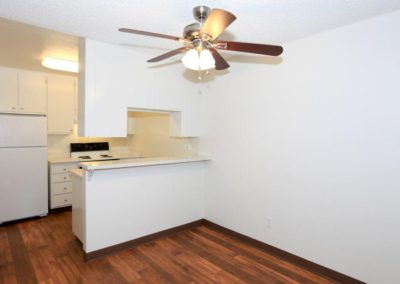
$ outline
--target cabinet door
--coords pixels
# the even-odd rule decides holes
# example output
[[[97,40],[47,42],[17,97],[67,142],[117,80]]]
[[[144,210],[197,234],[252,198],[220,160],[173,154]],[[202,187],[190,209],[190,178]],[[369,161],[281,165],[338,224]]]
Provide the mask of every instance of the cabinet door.
[[[0,112],[6,112],[10,113],[18,111],[18,74],[17,70],[13,69],[5,68],[0,68]]]
[[[72,132],[74,121],[75,115],[76,85],[76,78],[72,77],[65,76],[49,75],[48,80],[48,134],[68,134]]]
[[[19,113],[46,114],[47,110],[47,78],[46,74],[36,72],[24,71],[19,71]]]

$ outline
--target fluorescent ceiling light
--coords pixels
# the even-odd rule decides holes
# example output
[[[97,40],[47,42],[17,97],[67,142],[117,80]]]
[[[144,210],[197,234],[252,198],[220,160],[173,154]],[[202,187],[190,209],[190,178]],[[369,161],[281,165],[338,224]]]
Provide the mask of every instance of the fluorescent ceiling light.
[[[69,72],[72,72],[77,73],[78,71],[78,62],[67,60],[49,57],[47,57],[43,59],[42,64],[44,67],[51,69]]]
[[[197,71],[200,70],[206,70],[210,69],[215,68],[215,61],[211,53],[208,49],[203,49],[200,53],[195,49],[190,49],[184,56],[182,59],[182,62],[186,68]]]

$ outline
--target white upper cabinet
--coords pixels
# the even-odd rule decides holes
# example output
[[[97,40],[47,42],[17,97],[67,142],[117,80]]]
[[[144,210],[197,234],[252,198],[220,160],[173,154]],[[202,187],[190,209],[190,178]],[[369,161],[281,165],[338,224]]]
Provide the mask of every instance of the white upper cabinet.
[[[0,67],[0,112],[5,113],[41,114],[46,114],[47,108],[47,75],[43,73],[20,70],[9,68]]]
[[[76,87],[76,78],[67,76],[53,75],[49,75],[48,78],[48,134],[68,134],[72,132],[75,116]]]
[[[47,114],[47,75],[43,73],[34,72],[28,71],[19,71],[19,110],[20,112],[36,114]]]
[[[0,68],[0,112],[14,113],[18,111],[18,72],[16,69],[4,68]]]
[[[151,68],[143,59],[143,55],[126,47],[85,39],[81,39],[79,43],[79,101],[78,128],[80,136],[93,137],[126,137],[127,133],[132,133],[132,130],[127,130],[128,124],[126,113],[128,109],[143,109],[179,113],[179,119],[174,120],[174,130],[171,135],[181,137],[198,137],[202,131],[204,105],[206,98],[198,93],[204,88],[198,82],[193,83],[181,75],[183,68],[179,65],[169,68]]]

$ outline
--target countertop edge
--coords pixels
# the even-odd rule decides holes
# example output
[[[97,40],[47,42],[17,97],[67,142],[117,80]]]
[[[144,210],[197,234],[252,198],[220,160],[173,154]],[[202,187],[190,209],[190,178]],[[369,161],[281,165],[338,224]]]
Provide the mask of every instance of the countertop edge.
[[[78,158],[62,157],[48,157],[48,159],[47,159],[49,163],[54,164],[71,163],[79,162],[79,160]]]
[[[191,157],[183,158],[175,158],[177,159],[169,158],[146,158],[126,159],[118,161],[92,162],[84,162],[79,164],[83,170],[90,171],[103,170],[116,169],[138,167],[153,166],[170,164],[189,163],[193,162],[210,161],[211,156],[200,156]]]
[[[60,156],[54,155],[56,156],[49,155],[47,159],[50,164],[54,164],[73,163],[78,163],[81,161],[77,158],[74,158],[66,156]],[[120,153],[116,152],[118,153],[111,153],[115,158],[122,159],[129,159],[140,158],[141,154],[139,153],[134,152],[130,153]]]

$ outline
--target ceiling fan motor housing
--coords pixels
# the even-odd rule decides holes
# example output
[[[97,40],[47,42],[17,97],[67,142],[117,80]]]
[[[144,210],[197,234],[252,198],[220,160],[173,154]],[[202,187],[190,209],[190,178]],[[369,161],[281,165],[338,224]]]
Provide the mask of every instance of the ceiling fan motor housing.
[[[193,16],[197,22],[195,23],[190,24],[185,27],[183,32],[183,36],[185,39],[189,39],[191,40],[197,37],[202,26],[202,25],[208,16],[211,10],[212,9],[207,6],[198,6],[193,8]]]
[[[190,39],[190,40],[198,36],[199,32],[201,28],[201,23],[193,23],[186,26],[185,27],[183,31],[183,37],[186,39]]]
[[[193,8],[193,15],[197,22],[198,21],[199,23],[203,23],[209,14],[211,10],[208,6],[198,6]]]

